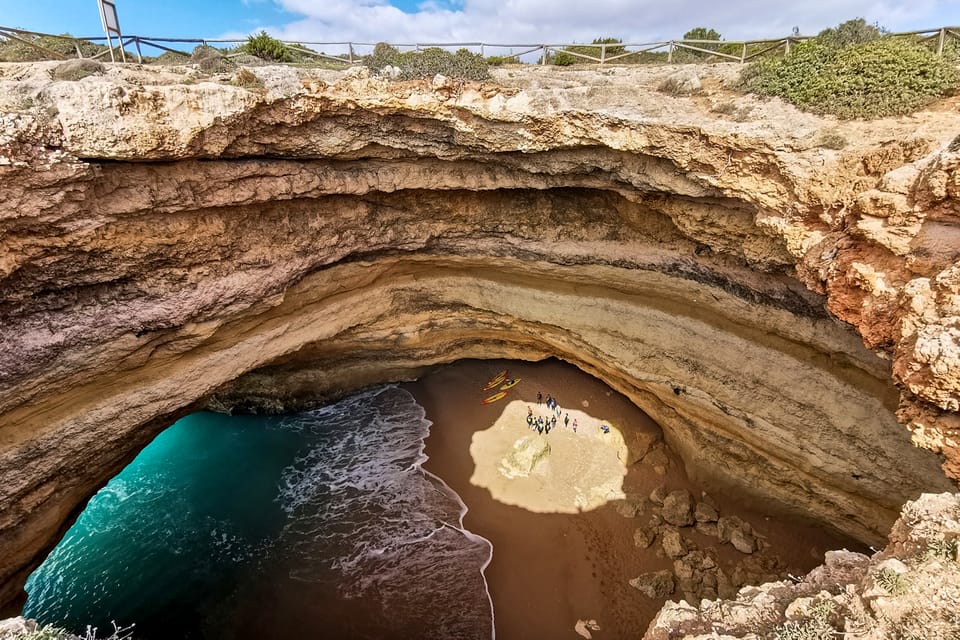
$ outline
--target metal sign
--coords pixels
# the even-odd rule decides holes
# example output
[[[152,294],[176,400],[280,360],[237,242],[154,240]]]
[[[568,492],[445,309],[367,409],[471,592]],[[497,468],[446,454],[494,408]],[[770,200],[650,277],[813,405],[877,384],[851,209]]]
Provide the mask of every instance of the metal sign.
[[[116,35],[118,40],[122,59],[125,63],[125,55],[116,7],[116,0],[98,0],[99,9],[103,28],[107,37],[108,44],[110,48],[111,61],[115,61],[113,50],[114,46],[111,38],[111,34]]]
[[[114,0],[98,0],[103,27],[108,34],[112,32],[120,36],[120,30],[116,7]]]

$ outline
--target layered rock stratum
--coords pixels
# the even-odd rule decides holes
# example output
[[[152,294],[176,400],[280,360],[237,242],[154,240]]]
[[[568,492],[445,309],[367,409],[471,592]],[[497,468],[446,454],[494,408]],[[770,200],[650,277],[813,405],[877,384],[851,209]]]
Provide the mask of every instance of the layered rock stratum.
[[[668,67],[565,71],[529,67],[498,70],[495,82],[462,84],[443,79],[395,84],[350,73],[272,67],[255,69],[264,86],[248,89],[198,71],[115,65],[78,81],[51,81],[54,64],[0,65],[0,585],[0,603],[15,601],[24,582],[87,499],[173,419],[199,406],[266,411],[322,401],[374,383],[416,377],[433,365],[465,358],[561,358],[604,380],[654,417],[695,478],[736,488],[774,508],[804,515],[868,543],[882,541],[904,501],[927,491],[954,491],[960,472],[960,208],[960,115],[953,100],[906,118],[844,123],[804,114],[776,100],[762,102],[728,90],[739,69],[722,65],[701,70],[705,92],[689,98],[656,92]]]

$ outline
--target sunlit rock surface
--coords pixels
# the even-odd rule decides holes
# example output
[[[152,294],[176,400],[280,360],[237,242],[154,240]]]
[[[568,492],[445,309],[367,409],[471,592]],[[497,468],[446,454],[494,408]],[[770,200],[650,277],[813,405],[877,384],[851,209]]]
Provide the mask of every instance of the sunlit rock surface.
[[[575,513],[588,510],[625,497],[622,487],[628,456],[627,446],[619,429],[582,411],[566,409],[561,412],[570,417],[570,425],[565,424],[563,418],[544,405],[529,405],[521,401],[512,401],[506,406],[490,428],[474,433],[470,449],[475,467],[470,483],[489,490],[493,499],[532,511],[546,513]],[[549,429],[533,430],[526,422],[529,406],[534,418],[557,419],[556,425]]]

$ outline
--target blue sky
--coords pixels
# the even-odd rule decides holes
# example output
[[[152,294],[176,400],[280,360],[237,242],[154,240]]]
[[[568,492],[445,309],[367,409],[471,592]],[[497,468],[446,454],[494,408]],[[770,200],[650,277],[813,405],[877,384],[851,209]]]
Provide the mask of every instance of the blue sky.
[[[239,37],[263,29],[277,36],[300,41],[377,41],[406,42],[471,41],[529,43],[587,42],[596,37],[618,36],[626,41],[641,42],[679,37],[695,25],[715,28],[728,40],[784,36],[795,26],[806,35],[853,17],[862,17],[896,31],[960,24],[960,0],[805,0],[790,3],[767,0],[475,0],[116,0],[121,28],[125,34],[174,37]],[[102,34],[96,0],[0,0],[0,26],[18,27],[36,31],[90,36]]]

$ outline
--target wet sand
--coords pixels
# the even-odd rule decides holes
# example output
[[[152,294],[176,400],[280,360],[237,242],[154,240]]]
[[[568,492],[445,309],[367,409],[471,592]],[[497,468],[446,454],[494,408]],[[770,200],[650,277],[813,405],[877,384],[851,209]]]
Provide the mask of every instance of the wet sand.
[[[612,502],[581,513],[539,513],[493,500],[489,491],[470,483],[476,468],[469,449],[475,432],[490,429],[511,400],[521,400],[536,408],[536,393],[551,394],[563,408],[580,410],[621,428],[629,443],[632,431],[659,432],[659,427],[624,397],[566,363],[550,360],[539,363],[507,361],[463,361],[439,369],[417,382],[404,385],[424,408],[433,425],[425,448],[430,459],[424,466],[459,494],[469,509],[463,526],[491,541],[494,551],[486,575],[494,605],[498,640],[557,638],[580,638],[573,629],[579,619],[596,619],[601,629],[593,633],[594,639],[633,638],[641,636],[664,601],[651,599],[629,586],[628,581],[640,574],[674,567],[656,543],[644,550],[634,546],[634,529],[646,523],[647,517],[623,517]],[[785,521],[739,507],[736,495],[710,492],[722,515],[739,515],[772,545],[790,573],[805,573],[821,562],[825,550],[844,547],[853,548],[854,543],[795,520]],[[663,484],[668,490],[687,489],[697,498],[705,488],[691,484],[678,459],[668,451],[666,468],[661,476],[648,461],[630,465],[623,480],[623,493],[646,495]],[[487,406],[479,403],[492,392],[481,391],[485,383],[503,368],[522,380],[505,399]],[[715,547],[723,567],[748,557],[714,539],[684,528],[684,535],[703,549]],[[672,599],[684,597],[677,591]]]

